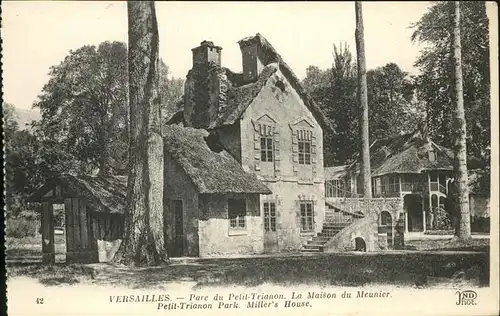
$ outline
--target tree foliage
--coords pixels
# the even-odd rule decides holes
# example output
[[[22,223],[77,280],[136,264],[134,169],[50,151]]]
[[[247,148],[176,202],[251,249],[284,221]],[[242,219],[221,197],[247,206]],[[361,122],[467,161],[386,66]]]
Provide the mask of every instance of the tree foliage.
[[[64,171],[87,174],[95,173],[108,174],[125,174],[128,161],[128,75],[127,48],[125,43],[105,41],[97,46],[87,45],[70,52],[60,64],[52,67],[49,73],[50,79],[43,89],[38,101],[33,105],[40,108],[42,119],[36,127],[36,132],[41,141],[47,143],[53,148],[61,152],[66,160],[63,165],[69,167]],[[182,93],[182,80],[176,78],[170,82],[168,78],[169,69],[164,63],[160,63],[161,75],[161,84],[160,95],[163,110],[168,113]]]
[[[348,46],[340,44],[333,47],[333,59],[332,68],[323,70],[315,66],[309,66],[303,83],[318,104],[335,125],[335,134],[324,133],[324,149],[325,162],[326,166],[348,164],[357,157],[361,143],[359,124],[359,114],[356,98],[357,81],[356,77],[357,69],[353,56]],[[424,115],[421,103],[415,98],[415,80],[393,63],[388,63],[387,65],[367,71],[370,138],[371,142],[378,138],[390,137],[412,131],[418,121],[422,120]]]
[[[412,40],[426,45],[415,63],[422,73],[415,79],[419,98],[425,103],[426,113],[430,135],[438,142],[446,146],[452,146],[454,128],[453,123],[453,61],[452,51],[453,17],[454,3],[441,1],[434,4],[413,27],[414,31]],[[461,5],[461,26],[460,24],[465,115],[467,123],[467,150],[469,155],[482,158],[489,166],[490,146],[490,80],[488,19],[486,13],[486,6],[484,1],[463,1]]]
[[[407,133],[413,131],[416,127],[416,123],[420,122],[424,117],[424,113],[421,104],[414,96],[414,84],[412,79],[394,63],[389,63],[384,66],[368,71],[367,75],[368,89],[368,96],[370,124],[370,139],[372,143],[375,140],[394,136],[403,133]]]

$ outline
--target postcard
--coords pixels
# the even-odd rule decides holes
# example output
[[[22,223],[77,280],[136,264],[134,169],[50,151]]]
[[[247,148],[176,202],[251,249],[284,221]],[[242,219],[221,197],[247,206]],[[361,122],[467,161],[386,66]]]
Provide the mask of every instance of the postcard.
[[[9,1],[2,5],[2,93],[5,186],[4,193],[7,315],[244,315],[248,314],[347,315],[499,315],[498,198],[498,14],[495,2],[301,2]]]

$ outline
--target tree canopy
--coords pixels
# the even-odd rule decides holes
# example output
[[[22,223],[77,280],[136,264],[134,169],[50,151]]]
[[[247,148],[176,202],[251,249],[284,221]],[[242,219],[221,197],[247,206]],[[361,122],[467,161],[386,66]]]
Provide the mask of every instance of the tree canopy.
[[[43,141],[67,154],[66,158],[71,161],[69,171],[88,174],[93,173],[125,173],[128,161],[128,78],[127,47],[125,43],[107,41],[97,45],[86,45],[69,53],[59,65],[51,67],[49,82],[44,86],[38,101],[33,105],[40,108],[42,119],[36,127],[37,136]],[[161,79],[160,97],[163,111],[169,113],[175,105],[175,101],[182,95],[182,79],[168,80],[169,69],[164,63],[160,63]]]
[[[309,66],[303,83],[321,108],[334,124],[336,132],[331,134],[326,133],[324,137],[325,159],[325,166],[347,164],[353,161],[358,155],[361,142],[359,126],[359,113],[356,98],[357,81],[356,76],[356,65],[349,47],[341,44],[333,46],[333,57],[332,68],[323,70],[315,66]],[[390,137],[411,131],[416,127],[416,123],[423,119],[424,113],[421,104],[415,97],[415,80],[394,63],[389,63],[381,67],[367,71],[370,143],[377,139]]]
[[[425,45],[414,65],[419,68],[421,73],[416,79],[419,99],[424,102],[430,135],[437,141],[446,146],[452,147],[453,133],[456,128],[452,123],[453,103],[453,61],[452,51],[453,17],[454,3],[441,1],[431,6],[418,22],[413,25],[414,30],[412,40]],[[486,5],[484,1],[466,1],[461,3],[461,21],[460,25],[465,113],[467,124],[467,148],[468,154],[483,159],[489,166],[491,117],[490,110],[490,77],[489,54],[489,38],[488,19],[486,13]]]

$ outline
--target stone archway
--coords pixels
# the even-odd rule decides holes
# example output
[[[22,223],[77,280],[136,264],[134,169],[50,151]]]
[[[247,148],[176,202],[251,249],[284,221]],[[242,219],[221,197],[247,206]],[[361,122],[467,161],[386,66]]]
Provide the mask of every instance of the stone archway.
[[[365,240],[361,237],[357,237],[354,239],[355,245],[355,251],[366,252],[366,248],[367,249]]]

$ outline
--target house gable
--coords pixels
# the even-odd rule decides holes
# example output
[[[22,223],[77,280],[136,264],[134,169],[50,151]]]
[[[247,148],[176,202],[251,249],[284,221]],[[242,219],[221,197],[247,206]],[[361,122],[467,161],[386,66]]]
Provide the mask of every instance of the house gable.
[[[296,140],[299,134],[307,130],[310,136],[312,145],[312,163],[310,169],[310,176],[305,177],[311,181],[323,177],[323,129],[312,112],[304,103],[301,97],[279,69],[274,75],[270,76],[259,92],[241,115],[240,125],[242,145],[242,164],[245,170],[257,173],[261,179],[272,181],[283,179],[297,179],[299,175],[298,157],[297,153],[298,149]],[[273,136],[274,142],[274,158],[272,162],[263,162],[260,158],[262,150],[260,140],[263,132]],[[261,131],[262,126],[266,126],[272,130]]]

